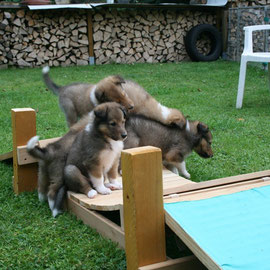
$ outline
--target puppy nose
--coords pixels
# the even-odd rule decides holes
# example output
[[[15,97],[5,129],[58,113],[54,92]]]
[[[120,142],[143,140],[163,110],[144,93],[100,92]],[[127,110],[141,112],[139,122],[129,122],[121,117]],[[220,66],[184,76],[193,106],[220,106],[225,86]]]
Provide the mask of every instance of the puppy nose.
[[[134,108],[134,105],[129,105],[128,109],[131,110]]]
[[[127,136],[127,134],[121,134],[121,136],[124,140]]]

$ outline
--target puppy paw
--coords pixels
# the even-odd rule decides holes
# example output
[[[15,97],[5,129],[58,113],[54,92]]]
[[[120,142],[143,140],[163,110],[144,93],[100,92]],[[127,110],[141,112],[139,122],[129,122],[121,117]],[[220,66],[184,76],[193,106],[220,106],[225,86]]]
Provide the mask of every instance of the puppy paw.
[[[93,198],[97,195],[97,191],[93,189],[91,190],[87,193],[87,195],[89,198]]]
[[[52,215],[54,218],[58,216],[58,215],[63,213],[63,211],[55,208],[52,210]]]
[[[122,184],[116,181],[109,183],[105,183],[105,185],[106,187],[111,189],[112,190],[121,190],[122,188]]]
[[[183,176],[188,179],[190,179],[191,176],[190,175],[187,171],[183,173]]]
[[[48,203],[51,210],[52,211],[53,211],[55,203],[55,201],[49,198],[48,199]]]
[[[106,195],[111,194],[112,190],[111,192],[111,189],[104,186],[97,186],[99,187],[95,187],[96,191],[101,194]]]
[[[176,167],[172,167],[171,170],[173,173],[179,175],[179,172],[177,168]]]
[[[39,192],[38,194],[38,198],[41,203],[42,201],[42,203],[47,201],[47,199],[48,199],[46,194],[42,193]]]
[[[175,125],[179,127],[180,129],[184,129],[186,125],[186,119],[182,113],[179,110],[173,109],[172,108],[170,114],[167,119],[169,125]]]

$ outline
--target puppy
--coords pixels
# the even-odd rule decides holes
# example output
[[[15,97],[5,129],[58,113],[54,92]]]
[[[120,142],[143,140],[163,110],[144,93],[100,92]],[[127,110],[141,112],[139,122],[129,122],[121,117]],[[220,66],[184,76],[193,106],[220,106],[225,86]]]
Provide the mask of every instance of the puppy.
[[[49,74],[49,67],[47,66],[42,69],[43,77],[44,81],[47,87],[53,91],[53,93],[59,96],[59,105],[65,114],[66,120],[69,127],[70,127],[77,122],[79,118],[91,111],[96,106],[101,103],[114,101],[119,103],[123,105],[126,109],[131,110],[133,107],[133,102],[129,98],[123,89],[121,85],[126,82],[119,76],[110,76],[105,78],[95,85],[90,84],[76,83],[71,84],[66,86],[58,86],[50,79]]]
[[[180,110],[168,108],[160,104],[139,85],[136,83],[129,80],[125,80],[118,76],[110,76],[102,80],[96,85],[77,83],[72,84],[60,87],[55,84],[49,77],[49,68],[45,67],[43,70],[43,78],[46,86],[59,96],[59,102],[60,106],[64,112],[69,126],[75,123],[82,115],[86,114],[98,104],[108,101],[114,101],[122,104],[134,114],[140,114],[146,117],[160,122],[166,125],[177,125],[181,128],[185,127],[186,119]]]
[[[176,109],[167,107],[162,105],[149,94],[148,95],[147,91],[138,84],[130,80],[125,80],[125,83],[122,85],[124,90],[129,97],[133,101],[134,105],[134,109],[128,113],[131,115],[141,115],[145,117],[159,122],[163,124],[168,126],[175,125],[183,129],[186,123],[186,120],[182,112]]]
[[[77,123],[71,127],[68,133],[67,133],[61,138],[55,142],[48,144],[45,148],[41,148],[37,145],[38,143],[39,137],[35,136],[30,139],[27,144],[27,150],[30,155],[38,159],[39,163],[38,180],[38,196],[40,201],[43,202],[48,200],[49,206],[51,210],[54,217],[60,213],[62,209],[62,204],[56,204],[56,198],[58,190],[63,186],[63,171],[66,161],[67,155],[69,151],[74,140],[79,132],[84,129],[87,124],[90,120],[91,116],[87,115]]]
[[[84,194],[91,198],[95,196],[97,192],[101,194],[110,194],[112,189],[121,189],[122,187],[117,181],[119,161],[120,155],[123,148],[123,140],[128,136],[125,127],[125,119],[126,115],[122,106],[117,103],[105,103],[96,107],[92,113],[92,119],[87,125],[77,136],[69,152],[64,172],[64,179],[67,189],[75,192],[79,192]],[[108,177],[109,183],[104,185],[104,180]]]
[[[212,139],[212,135],[208,127],[204,124],[198,121],[187,121],[185,129],[180,129],[177,127],[170,127],[163,125],[158,122],[137,116],[131,116],[126,123],[126,128],[128,136],[124,143],[124,147],[125,149],[149,145],[159,147],[162,151],[162,157],[164,166],[178,174],[180,172],[185,178],[190,178],[190,174],[186,170],[185,158],[194,150],[198,155],[204,158],[209,158],[213,156],[213,152],[211,147]]]

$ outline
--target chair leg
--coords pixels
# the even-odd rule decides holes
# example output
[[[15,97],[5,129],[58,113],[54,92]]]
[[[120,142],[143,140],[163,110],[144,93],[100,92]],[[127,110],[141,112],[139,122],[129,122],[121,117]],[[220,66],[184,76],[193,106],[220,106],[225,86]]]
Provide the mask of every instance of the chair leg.
[[[244,93],[245,81],[246,74],[247,62],[245,59],[241,59],[240,70],[238,86],[237,100],[236,104],[236,108],[238,108],[238,109],[242,107],[243,97]]]

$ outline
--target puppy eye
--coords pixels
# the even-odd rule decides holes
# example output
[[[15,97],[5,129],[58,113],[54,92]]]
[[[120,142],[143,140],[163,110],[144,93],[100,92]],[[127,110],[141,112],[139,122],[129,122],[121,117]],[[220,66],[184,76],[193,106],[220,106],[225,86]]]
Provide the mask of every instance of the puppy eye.
[[[114,122],[110,122],[111,127],[112,126],[116,126],[116,123]]]

